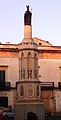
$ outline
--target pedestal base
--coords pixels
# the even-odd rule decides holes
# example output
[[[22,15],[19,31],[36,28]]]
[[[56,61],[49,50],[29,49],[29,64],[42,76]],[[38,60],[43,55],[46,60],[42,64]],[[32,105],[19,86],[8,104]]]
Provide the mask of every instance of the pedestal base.
[[[15,113],[15,120],[35,120],[33,119],[38,120],[44,120],[45,119],[44,116],[44,104],[42,102],[40,103],[37,104],[37,103],[32,104],[34,103],[25,103],[27,104],[16,103],[14,107]]]

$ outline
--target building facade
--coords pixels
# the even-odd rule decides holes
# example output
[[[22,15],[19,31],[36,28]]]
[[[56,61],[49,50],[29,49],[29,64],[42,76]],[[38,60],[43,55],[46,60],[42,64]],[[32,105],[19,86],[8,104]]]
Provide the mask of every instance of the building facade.
[[[34,42],[36,46],[37,43],[38,49],[38,77],[40,81],[40,85],[41,89],[40,92],[41,98],[44,103],[45,107],[45,111],[54,112],[61,112],[61,102],[60,104],[61,96],[61,46],[54,46],[47,41],[43,40],[40,39],[35,37],[36,38],[32,38],[32,42]],[[23,63],[23,54],[20,53],[20,50],[23,49],[23,46],[21,46],[22,42],[18,44],[9,44],[11,43],[2,44],[1,42],[0,47],[0,108],[2,107],[6,107],[10,106],[14,107],[14,104],[18,97],[17,90],[17,82],[23,77],[24,79],[24,74],[23,65],[26,69],[26,61],[24,65]],[[31,37],[32,35],[31,29],[28,28],[24,26],[24,38]],[[27,40],[25,45],[24,40],[23,38],[23,43],[25,46],[26,47],[28,46],[28,42]],[[31,62],[29,63],[28,61],[28,68],[31,68]],[[28,55],[28,59],[30,62],[30,51]],[[20,66],[20,58],[22,58],[22,63]],[[26,60],[26,53],[25,55],[25,62]],[[20,73],[21,69],[23,74]],[[34,61],[35,67],[36,69],[36,65]],[[26,72],[25,77],[27,76],[27,73]],[[25,22],[24,20],[25,24],[27,24],[26,21]],[[29,35],[28,33],[29,30]],[[25,54],[25,49],[24,52]],[[34,69],[33,67],[32,69]],[[28,75],[29,78],[29,74]],[[30,22],[31,24],[31,21]],[[29,73],[29,70],[28,72]],[[36,74],[35,75],[36,77]]]

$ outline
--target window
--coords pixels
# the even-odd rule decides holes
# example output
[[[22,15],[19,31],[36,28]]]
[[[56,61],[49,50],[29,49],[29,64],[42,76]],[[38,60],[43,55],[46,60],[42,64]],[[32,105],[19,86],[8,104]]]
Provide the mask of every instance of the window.
[[[8,97],[0,97],[0,107],[8,107]]]
[[[36,88],[36,94],[38,98],[39,95],[39,85],[37,85]]]
[[[42,43],[39,43],[40,46]]]
[[[60,72],[60,83],[61,81],[61,66],[59,66]]]
[[[0,86],[4,86],[5,82],[5,70],[0,70]]]

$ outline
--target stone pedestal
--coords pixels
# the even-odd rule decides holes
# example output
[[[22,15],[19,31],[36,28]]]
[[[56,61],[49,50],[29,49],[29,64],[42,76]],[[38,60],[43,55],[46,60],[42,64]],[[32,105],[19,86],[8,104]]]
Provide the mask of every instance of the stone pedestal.
[[[20,103],[16,103],[14,108],[15,110],[15,120],[29,120],[29,116],[30,118],[30,120],[34,120],[32,117],[32,113],[33,114],[38,118],[36,120],[44,120],[45,119],[44,116],[44,106],[43,102],[39,103],[28,103],[24,104],[26,103],[22,103],[18,102]],[[30,117],[29,115],[30,113]]]

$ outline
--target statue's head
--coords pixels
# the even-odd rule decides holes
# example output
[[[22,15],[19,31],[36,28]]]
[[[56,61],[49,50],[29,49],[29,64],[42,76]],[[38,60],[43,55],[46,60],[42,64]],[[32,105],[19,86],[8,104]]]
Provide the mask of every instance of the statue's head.
[[[27,6],[26,4],[27,10],[28,12],[29,10],[29,5]]]

